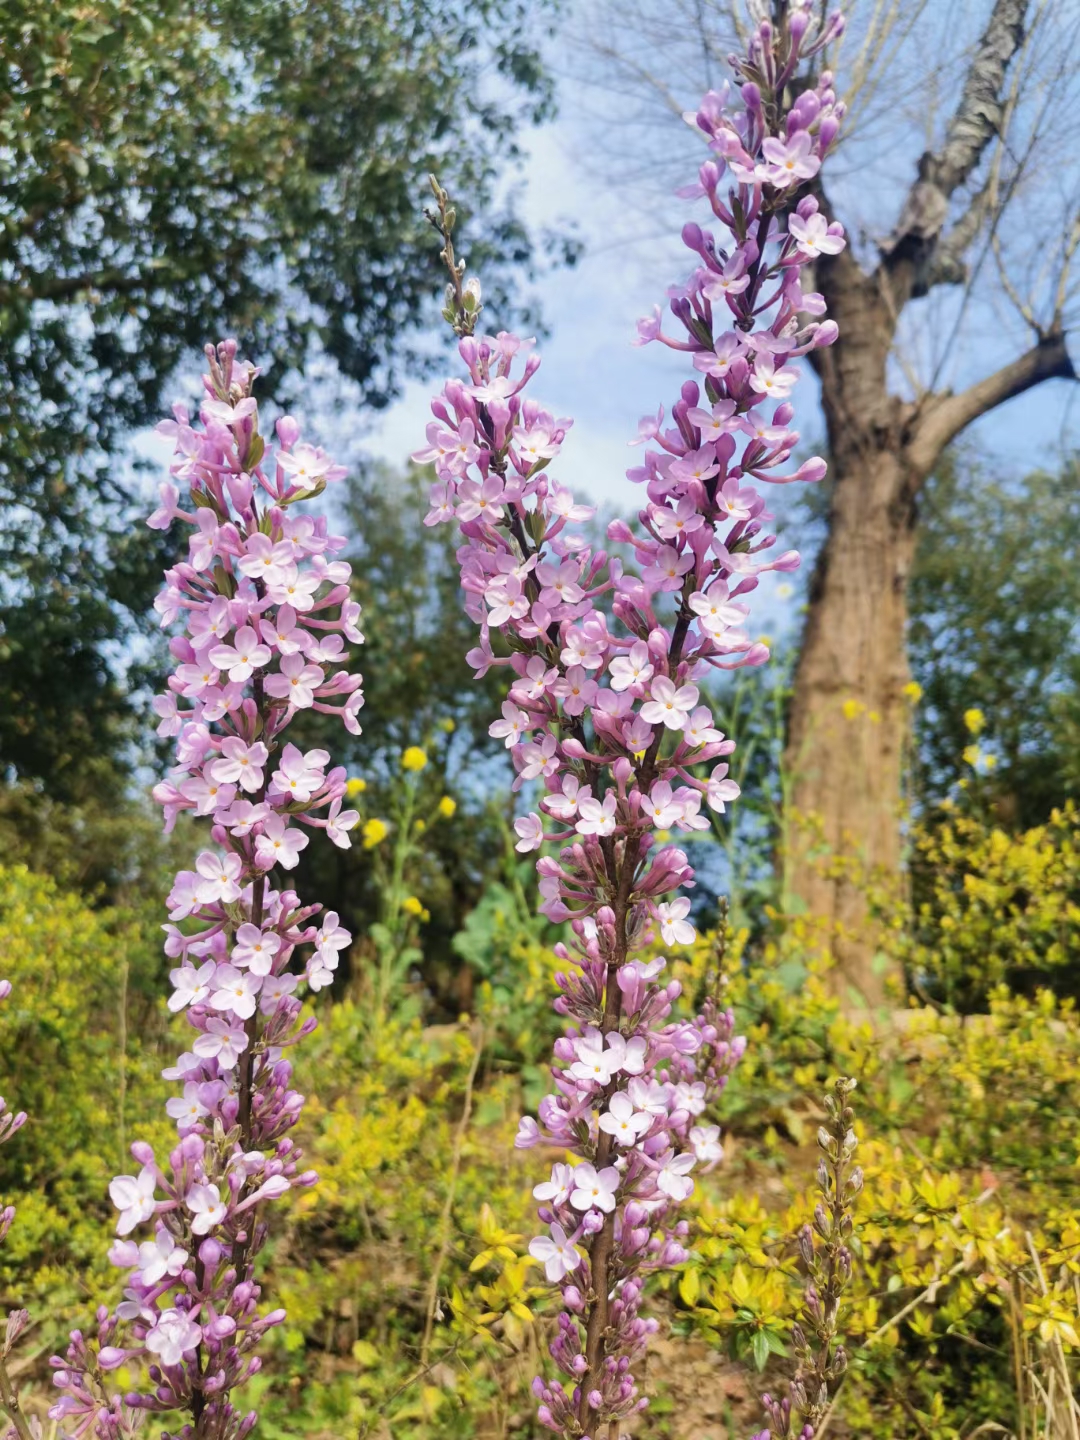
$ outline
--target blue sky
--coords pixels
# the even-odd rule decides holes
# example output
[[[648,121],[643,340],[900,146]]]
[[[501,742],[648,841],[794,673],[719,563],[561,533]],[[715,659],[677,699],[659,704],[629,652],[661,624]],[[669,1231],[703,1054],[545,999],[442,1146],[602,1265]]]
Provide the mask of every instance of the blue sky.
[[[629,174],[621,193],[603,178],[595,92],[565,84],[559,119],[528,137],[528,158],[520,180],[523,213],[534,227],[574,225],[585,244],[578,266],[543,274],[533,286],[551,334],[542,344],[543,365],[530,390],[557,414],[575,418],[555,473],[583,498],[632,512],[641,494],[623,475],[638,453],[627,448],[640,416],[670,405],[688,371],[684,358],[659,346],[634,347],[635,319],[663,300],[665,287],[684,278],[689,263],[678,232],[692,212],[686,203]],[[1075,385],[1055,380],[997,410],[970,428],[966,435],[1005,473],[1053,463],[1076,444],[1080,416]],[[842,214],[855,217],[858,228],[869,231],[868,218],[887,229],[908,183],[919,136],[894,136],[869,165],[857,146],[831,161],[830,185]],[[331,448],[346,437],[369,454],[399,466],[423,441],[432,383],[411,381],[398,401],[376,418],[350,411],[334,416],[324,411],[313,394],[312,429]],[[1028,341],[992,291],[990,300],[972,312],[958,342],[949,349],[945,377],[959,388],[1013,354]],[[765,624],[774,628],[798,601],[785,595],[778,606],[774,591],[791,589],[784,580],[765,576],[758,606]],[[815,446],[823,431],[809,372],[796,392],[804,441]],[[700,150],[688,128],[683,139],[677,127],[671,130],[672,153],[686,155],[685,171],[672,165],[671,186],[693,178]],[[929,333],[949,333],[939,322],[953,299],[948,292],[934,292],[939,323],[912,329],[913,354]],[[142,435],[137,449],[163,458],[166,449]],[[769,497],[780,513],[789,495],[778,489]]]
[[[566,100],[559,120],[533,135],[524,176],[523,209],[535,226],[574,222],[586,245],[578,267],[543,275],[535,286],[551,336],[542,345],[543,365],[530,390],[557,414],[575,417],[555,473],[584,499],[635,509],[641,492],[624,479],[624,471],[637,453],[626,448],[641,415],[671,404],[688,372],[684,358],[659,346],[633,347],[634,321],[662,299],[667,285],[682,279],[688,267],[678,230],[691,213],[684,201],[616,196],[579,157],[589,154],[590,122]],[[1055,380],[1001,408],[969,429],[968,436],[1003,469],[1021,472],[1039,463],[1051,464],[1076,441],[1080,410],[1074,407],[1076,386]],[[416,382],[376,421],[363,444],[369,453],[397,464],[422,443],[432,385]],[[951,366],[958,387],[1011,354],[1015,340],[990,312],[976,317]],[[823,433],[809,373],[795,394],[802,407],[803,439],[814,443]],[[766,577],[758,607],[761,618],[774,627],[795,601],[777,605],[775,578]],[[907,176],[890,177],[898,191]],[[906,156],[896,155],[897,165],[906,167]],[[694,176],[690,158],[685,179]]]

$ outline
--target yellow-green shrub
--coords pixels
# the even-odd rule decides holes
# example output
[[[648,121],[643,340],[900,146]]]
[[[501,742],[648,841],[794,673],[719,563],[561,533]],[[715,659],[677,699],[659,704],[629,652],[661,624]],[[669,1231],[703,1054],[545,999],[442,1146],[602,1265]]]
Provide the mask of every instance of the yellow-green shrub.
[[[28,1111],[28,1124],[0,1152],[0,1197],[17,1207],[18,1219],[0,1252],[0,1297],[32,1309],[52,1335],[89,1287],[98,1287],[113,1273],[105,1258],[115,1216],[106,1192],[110,1178],[128,1163],[125,1144],[136,1136],[175,1133],[162,1112],[165,1090],[153,1045],[158,1009],[142,998],[161,962],[132,911],[90,908],[75,894],[61,890],[52,880],[16,866],[0,868],[0,973],[12,982],[14,992],[0,1010],[0,1052],[4,1092],[14,1107]]]
[[[1015,834],[951,806],[942,821],[915,831],[912,862],[915,899],[909,926],[905,926],[899,952],[910,977],[951,1003],[967,1009],[982,1002],[990,989],[1003,982],[1031,987],[1033,983],[1049,983],[1080,956],[1080,811],[1072,802],[1053,812],[1046,824]]]
[[[268,1277],[269,1290],[289,1310],[288,1324],[263,1395],[270,1431],[328,1434],[388,1424],[395,1438],[473,1436],[478,1418],[505,1393],[508,1361],[532,1344],[529,1309],[532,1260],[521,1258],[531,1175],[512,1143],[522,1102],[518,1076],[491,1070],[490,1034],[479,1021],[423,1030],[417,1021],[391,1023],[373,1036],[362,1008],[345,999],[323,1010],[324,1025],[307,1054],[309,1085],[303,1142],[321,1184],[297,1197],[287,1229],[273,1244]],[[412,1385],[404,1382],[434,1364],[437,1384],[421,1373]],[[524,1367],[517,1383],[522,1390],[531,1377]]]
[[[839,1431],[875,1437],[914,1434],[949,1440],[985,1424],[1001,1424],[1018,1434],[1021,1416],[1044,1429],[1048,1374],[1076,1368],[1080,1315],[1080,1017],[1074,1004],[1043,990],[1028,998],[995,986],[985,1015],[965,1016],[913,1005],[888,1033],[844,1017],[823,981],[823,965],[798,920],[751,957],[737,936],[728,993],[751,1043],[725,1095],[728,1161],[702,1191],[693,1259],[675,1291],[682,1327],[710,1335],[726,1351],[746,1360],[784,1346],[801,1287],[793,1238],[813,1207],[809,1144],[821,1117],[817,1096],[835,1073],[856,1074],[867,1185],[862,1195],[853,1304],[842,1326],[854,1362],[833,1417]],[[683,964],[690,982],[707,965],[714,938],[704,935]]]
[[[999,1190],[991,1177],[939,1170],[925,1164],[909,1145],[868,1142],[860,1148],[867,1184],[860,1200],[853,1288],[840,1329],[853,1364],[837,1399],[834,1421],[840,1431],[881,1437],[915,1433],[946,1440],[990,1423],[1017,1431],[1020,1405],[1033,1403],[1035,1384],[1021,1391],[1014,1382],[1015,1373],[1042,1379],[1061,1363],[1074,1374],[1079,1343],[1075,1278],[1080,1271],[1080,1226],[1075,1208],[1049,1212],[1039,1226],[1022,1213],[1023,1196]],[[788,1200],[768,1206],[747,1188],[735,1189],[728,1199],[702,1201],[693,1258],[677,1286],[683,1327],[700,1330],[732,1353],[748,1360],[754,1352],[784,1351],[802,1284],[792,1237],[811,1215],[814,1197],[809,1184],[800,1189],[796,1171],[789,1174]]]

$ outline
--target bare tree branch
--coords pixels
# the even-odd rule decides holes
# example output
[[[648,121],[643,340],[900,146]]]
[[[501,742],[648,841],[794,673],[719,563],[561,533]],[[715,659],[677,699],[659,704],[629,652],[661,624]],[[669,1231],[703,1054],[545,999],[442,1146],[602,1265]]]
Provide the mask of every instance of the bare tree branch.
[[[990,211],[988,187],[983,186],[956,222],[934,247],[933,253],[923,273],[917,280],[912,292],[912,298],[917,298],[936,285],[960,285],[968,282],[970,267],[966,257],[984,224]]]
[[[938,151],[926,151],[919,160],[918,177],[907,197],[892,236],[882,246],[883,264],[890,273],[913,266],[909,286],[915,288],[917,270],[924,269],[943,229],[952,195],[974,172],[988,146],[999,135],[1005,111],[1004,89],[1009,64],[1024,40],[1024,27],[1029,0],[995,0],[990,19],[968,66],[961,95]]]
[[[928,0],[875,0],[873,13],[866,26],[860,50],[850,67],[842,98],[848,106],[846,128],[861,125],[863,116],[872,106],[883,79],[908,41],[927,7]],[[842,53],[847,35],[839,43],[838,50]]]
[[[957,394],[947,392],[931,397],[920,406],[912,423],[906,454],[916,472],[928,473],[946,446],[968,425],[997,406],[1051,378],[1077,379],[1064,336],[1059,330],[1041,335],[1030,349],[995,372]]]
[[[103,293],[127,293],[146,287],[150,282],[148,276],[141,272],[132,273],[117,269],[108,269],[74,276],[61,276],[31,275],[21,284],[0,284],[0,306],[12,304],[19,301],[28,302],[44,300],[55,301],[67,300],[85,291],[95,291]]]
[[[1080,243],[1080,213],[1074,219],[1064,246],[1055,299],[1053,319],[1055,325],[1062,325],[1067,300],[1071,267],[1077,248]]]
[[[989,22],[968,70],[960,101],[949,125],[944,143],[937,154],[926,157],[924,179],[948,197],[972,175],[986,147],[999,131],[1004,109],[1002,94],[1010,61],[1023,42],[1028,0],[996,0]]]

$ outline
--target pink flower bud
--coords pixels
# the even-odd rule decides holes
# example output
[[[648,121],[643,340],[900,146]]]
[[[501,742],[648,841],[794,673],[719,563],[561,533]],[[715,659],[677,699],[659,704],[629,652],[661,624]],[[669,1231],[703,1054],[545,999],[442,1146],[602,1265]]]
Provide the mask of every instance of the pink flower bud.
[[[199,1246],[199,1257],[204,1266],[209,1270],[215,1269],[219,1263],[224,1252],[220,1242],[208,1236]]]
[[[277,419],[275,429],[277,437],[282,446],[290,450],[297,442],[301,433],[299,423],[290,415],[283,415]]]

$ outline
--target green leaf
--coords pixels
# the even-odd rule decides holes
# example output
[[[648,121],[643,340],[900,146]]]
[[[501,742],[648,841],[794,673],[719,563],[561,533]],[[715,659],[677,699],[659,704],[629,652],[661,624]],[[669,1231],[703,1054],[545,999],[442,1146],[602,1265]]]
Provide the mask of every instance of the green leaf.
[[[759,1371],[764,1369],[771,1351],[771,1347],[767,1332],[759,1330],[752,1335],[751,1348],[755,1365]]]

